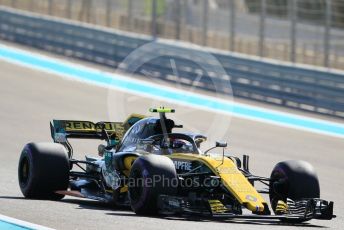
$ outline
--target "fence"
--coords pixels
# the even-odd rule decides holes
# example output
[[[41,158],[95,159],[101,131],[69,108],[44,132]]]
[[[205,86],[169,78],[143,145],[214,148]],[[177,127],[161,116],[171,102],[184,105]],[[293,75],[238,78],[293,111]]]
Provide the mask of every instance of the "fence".
[[[218,76],[208,72],[197,87],[206,90],[215,91],[213,81],[223,86],[219,91],[227,94],[229,89],[227,84],[230,79],[234,96],[238,96],[281,105],[340,117],[344,117],[344,78],[343,74],[297,67],[290,65],[283,65],[265,61],[240,57],[229,53],[212,51],[212,53],[219,61],[224,68],[228,75]],[[4,7],[0,7],[0,38],[20,43],[93,62],[115,67],[135,49],[151,41],[150,37],[134,36],[102,27],[96,27],[67,20],[63,20],[14,10]],[[167,81],[178,82],[184,85],[189,85],[197,77],[200,66],[182,57],[175,61],[182,64],[177,66],[180,78],[171,78],[174,74],[168,61],[168,55],[163,50],[173,50],[179,53],[190,53],[191,49],[168,42],[158,42],[160,57],[143,64],[145,69],[156,73],[158,78]],[[202,66],[212,66],[214,63],[202,63]],[[201,55],[206,50],[193,50]],[[147,50],[149,54],[157,50]],[[137,74],[143,74],[138,69]]]
[[[220,49],[281,60],[335,68],[344,69],[344,0],[0,0],[0,4],[24,10],[110,27],[165,38],[171,38]]]

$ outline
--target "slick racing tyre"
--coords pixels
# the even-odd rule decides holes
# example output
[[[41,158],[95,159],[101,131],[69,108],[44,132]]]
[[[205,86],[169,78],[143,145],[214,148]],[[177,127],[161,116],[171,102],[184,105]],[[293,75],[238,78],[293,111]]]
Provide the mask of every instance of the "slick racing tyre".
[[[64,195],[53,193],[58,190],[67,190],[69,182],[69,168],[70,168],[68,156],[66,149],[60,144],[54,143],[29,143],[23,148],[20,158],[18,168],[18,173],[19,185],[24,197],[32,199],[43,199],[58,200],[62,199]]]
[[[278,163],[272,171],[270,178],[270,189],[269,193],[271,206],[276,215],[276,208],[278,200],[286,202],[287,198],[294,200],[299,200],[305,198],[320,198],[320,190],[318,178],[316,173],[312,165],[307,162],[303,161],[296,161],[292,160]]]
[[[154,155],[147,155],[145,156],[141,156],[135,160],[131,169],[128,186],[130,203],[133,210],[136,214],[143,215],[153,215],[158,213],[158,206],[157,204],[159,195],[175,195],[177,191],[177,185],[178,183],[176,170],[172,160],[164,156]]]

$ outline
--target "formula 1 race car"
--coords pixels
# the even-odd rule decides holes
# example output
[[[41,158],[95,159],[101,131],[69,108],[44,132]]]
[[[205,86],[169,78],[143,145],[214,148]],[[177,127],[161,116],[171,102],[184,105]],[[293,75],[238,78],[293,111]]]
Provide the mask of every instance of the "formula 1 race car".
[[[245,154],[242,160],[225,152],[226,143],[216,142],[214,147],[202,152],[199,147],[207,139],[202,134],[174,132],[174,130],[183,127],[165,116],[174,109],[158,108],[149,111],[159,113],[159,117],[147,117],[133,113],[125,122],[97,122],[66,120],[52,120],[51,125],[51,135],[55,143],[30,143],[25,146],[20,157],[18,169],[19,185],[25,198],[58,200],[68,195],[108,202],[116,206],[130,206],[134,212],[140,215],[149,215],[164,214],[169,215],[190,214],[234,218],[277,219],[290,222],[303,222],[312,219],[320,219],[329,220],[333,218],[333,202],[328,202],[319,198],[320,190],[317,176],[312,166],[305,161],[287,161],[278,163],[273,169],[270,177],[253,176],[249,170],[249,157]],[[97,158],[86,156],[86,160],[77,160],[73,158],[73,149],[68,138],[98,139],[106,141],[106,145],[99,145]],[[255,189],[254,182],[260,182],[267,187],[262,190]],[[223,148],[222,154],[210,153],[215,148]],[[263,197],[264,192],[270,196],[270,207]]]

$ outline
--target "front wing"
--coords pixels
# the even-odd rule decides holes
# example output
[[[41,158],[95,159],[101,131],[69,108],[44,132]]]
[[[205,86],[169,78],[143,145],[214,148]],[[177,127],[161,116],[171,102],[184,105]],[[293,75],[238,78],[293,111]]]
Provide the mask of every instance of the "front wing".
[[[236,207],[227,207],[219,201],[215,202],[214,200],[206,200],[198,199],[198,202],[191,201],[186,197],[179,197],[160,195],[158,199],[158,203],[161,214],[193,214],[214,217],[230,218],[253,219],[274,219],[293,222],[304,222],[313,219],[330,220],[336,217],[333,213],[333,202],[328,202],[324,200],[315,198],[313,199],[305,199],[297,201],[287,200],[287,209],[285,213],[280,215],[244,214]]]

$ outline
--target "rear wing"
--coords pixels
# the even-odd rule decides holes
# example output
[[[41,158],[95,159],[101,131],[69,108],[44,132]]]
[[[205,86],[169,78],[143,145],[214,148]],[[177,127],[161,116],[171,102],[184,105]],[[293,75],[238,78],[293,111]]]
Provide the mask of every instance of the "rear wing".
[[[122,122],[101,122],[95,123],[90,121],[68,120],[53,120],[50,124],[51,136],[54,142],[61,143],[68,143],[67,138],[95,139],[103,140],[102,129],[103,125],[112,143],[117,143],[121,141],[126,131],[134,124],[138,121],[145,117],[145,116],[137,114],[131,114],[126,121]]]

